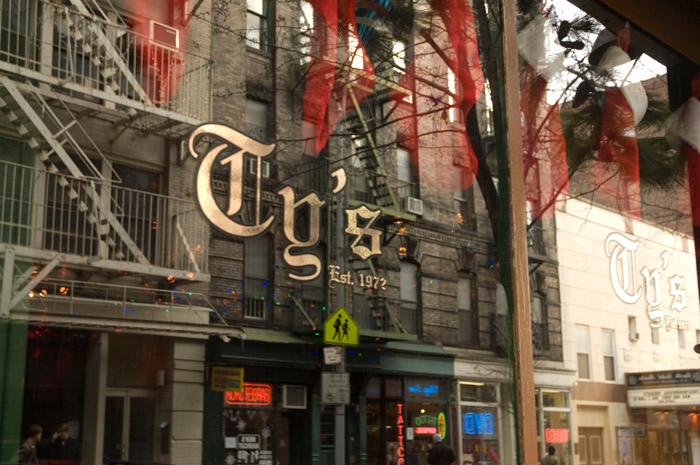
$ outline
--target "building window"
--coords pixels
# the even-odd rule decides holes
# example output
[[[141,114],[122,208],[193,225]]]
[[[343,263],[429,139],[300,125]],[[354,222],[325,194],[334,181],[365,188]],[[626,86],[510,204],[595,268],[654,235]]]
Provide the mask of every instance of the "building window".
[[[453,122],[457,121],[458,109],[455,105],[455,97],[457,94],[456,77],[454,73],[451,69],[448,69],[447,79],[448,83],[448,90],[450,91],[450,95],[448,97],[448,103],[449,107],[448,112],[448,118],[449,122]]]
[[[545,296],[538,292],[532,292],[531,308],[532,330],[533,349],[536,351],[545,351],[549,349],[549,338],[546,314]]]
[[[491,320],[490,331],[491,338],[490,339],[491,345],[495,348],[500,347],[504,349],[510,339],[510,326],[508,322],[508,306],[507,295],[504,286],[499,282],[496,289],[496,313],[490,316]]]
[[[121,180],[120,186],[112,189],[113,208],[121,214],[120,220],[131,237],[151,263],[155,262],[159,254],[157,248],[158,230],[164,226],[159,223],[161,200],[157,195],[160,189],[159,182],[161,175],[129,167],[114,165],[113,171]],[[123,245],[122,250],[127,249]]]
[[[467,277],[459,277],[457,284],[457,305],[459,313],[459,344],[469,347],[476,347],[478,343],[479,322],[478,315],[475,303],[475,280],[473,276]]]
[[[265,0],[247,0],[246,42],[247,46],[260,50],[267,51],[268,45],[268,28],[267,24],[268,8],[268,2]]]
[[[616,377],[615,348],[614,331],[610,330],[602,330],[602,340],[603,358],[605,374],[605,381],[615,381]]]
[[[577,353],[578,375],[580,379],[591,379],[590,370],[590,352],[589,329],[587,326],[576,326],[576,341]]]
[[[635,316],[628,316],[628,326],[629,340],[633,342],[635,342],[639,340],[639,334],[637,330],[637,321]]]
[[[397,161],[398,195],[400,198],[413,197],[418,197],[417,191],[415,188],[415,183],[416,179],[411,158],[411,153],[407,150],[401,147],[398,147],[396,153]]]
[[[538,456],[542,457],[547,454],[547,450],[550,445],[555,447],[555,454],[561,463],[570,464],[572,452],[571,441],[571,410],[568,392],[550,389],[536,389],[535,398],[537,410]]]
[[[454,188],[454,206],[458,225],[466,230],[471,231],[475,230],[475,225],[473,207],[473,190],[464,188],[467,184],[465,177],[470,175],[458,166],[453,166]]]
[[[659,328],[651,328],[651,336],[652,344],[659,345],[660,343],[660,337]]]
[[[456,456],[466,458],[456,463],[494,463],[494,452],[502,450],[499,421],[503,417],[499,404],[500,394],[498,385],[480,382],[458,381],[459,404],[455,421],[458,423],[461,439],[457,445]],[[417,457],[414,463],[419,463]],[[472,460],[466,460],[467,456]]]
[[[418,303],[417,266],[411,263],[405,262],[401,262],[400,267],[400,295],[401,299],[398,319],[409,334],[416,334],[417,329]]]
[[[544,246],[544,237],[542,224],[542,220],[539,218],[535,219],[532,215],[535,207],[533,203],[527,200],[526,207],[526,213],[528,250],[530,254],[544,255],[545,251]]]
[[[252,99],[246,99],[245,118],[245,129],[248,135],[263,142],[267,142],[270,137],[270,126],[269,122],[270,118],[269,111],[270,105],[267,103]]]
[[[268,302],[266,302],[269,291],[272,287],[272,283],[269,282],[271,265],[270,260],[270,254],[272,243],[268,236],[263,236],[246,240],[244,247],[244,277],[243,288],[244,302],[243,317],[253,319],[267,319],[267,314],[266,310]]]

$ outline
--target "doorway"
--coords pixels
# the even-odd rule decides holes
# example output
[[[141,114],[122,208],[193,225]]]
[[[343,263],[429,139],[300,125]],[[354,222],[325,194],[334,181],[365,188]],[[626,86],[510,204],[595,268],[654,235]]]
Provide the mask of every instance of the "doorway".
[[[580,460],[580,465],[604,465],[603,452],[603,428],[579,428]]]
[[[103,454],[105,463],[125,461],[154,462],[155,436],[156,396],[155,391],[136,389],[110,389],[106,391]]]

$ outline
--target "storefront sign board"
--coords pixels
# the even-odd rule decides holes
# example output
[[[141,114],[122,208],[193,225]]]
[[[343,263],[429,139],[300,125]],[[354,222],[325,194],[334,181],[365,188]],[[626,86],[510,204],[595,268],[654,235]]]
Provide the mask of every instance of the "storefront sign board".
[[[668,371],[647,372],[637,373],[631,373],[626,376],[628,386],[632,387],[645,386],[649,386],[691,384],[700,384],[700,370],[672,370]]]
[[[359,344],[359,327],[352,317],[343,307],[339,307],[324,324],[324,343],[330,344],[353,345],[355,346]]]
[[[638,389],[628,391],[628,405],[633,408],[642,407],[654,407],[674,405],[695,405],[700,403],[700,386],[694,387],[675,387],[651,389]]]
[[[322,372],[322,393],[321,403],[326,404],[344,405],[350,403],[350,373],[344,373]]]
[[[272,401],[272,386],[269,384],[265,384],[243,383],[243,390],[240,392],[227,392],[224,400],[226,405],[231,406],[249,406],[266,407],[271,405]]]
[[[211,390],[221,392],[242,392],[243,388],[244,369],[235,367],[212,367],[211,380]]]
[[[324,353],[324,363],[327,365],[334,365],[341,364],[343,360],[342,359],[342,347],[336,346],[331,347],[324,347],[323,351]]]

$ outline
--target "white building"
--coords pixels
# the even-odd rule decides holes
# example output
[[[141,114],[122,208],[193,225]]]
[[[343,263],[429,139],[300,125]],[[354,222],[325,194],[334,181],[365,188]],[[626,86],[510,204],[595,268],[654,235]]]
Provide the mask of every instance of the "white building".
[[[620,214],[571,198],[556,216],[563,327],[565,365],[577,370],[577,380],[572,392],[574,464],[639,464],[652,465],[666,463],[697,464],[700,459],[700,433],[696,411],[700,398],[700,362],[693,349],[700,324],[696,266],[693,237],[659,228],[647,223],[626,219]]]

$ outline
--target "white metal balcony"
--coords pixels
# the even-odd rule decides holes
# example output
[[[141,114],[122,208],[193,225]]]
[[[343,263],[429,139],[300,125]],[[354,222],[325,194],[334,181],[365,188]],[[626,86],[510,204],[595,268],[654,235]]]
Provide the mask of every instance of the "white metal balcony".
[[[135,110],[141,110],[190,124],[195,124],[210,119],[211,63],[209,59],[188,51],[166,47],[121,25],[100,18],[85,7],[80,0],[71,0],[72,6],[44,0],[0,0],[0,71],[32,79]]]
[[[62,254],[65,262],[100,268],[105,268],[166,277],[170,274],[181,279],[206,280],[208,231],[194,202],[130,189],[88,178],[82,180],[62,173],[45,171],[7,162],[0,162],[0,248],[10,246],[29,250],[48,251]],[[115,231],[114,225],[121,226],[122,232]]]

